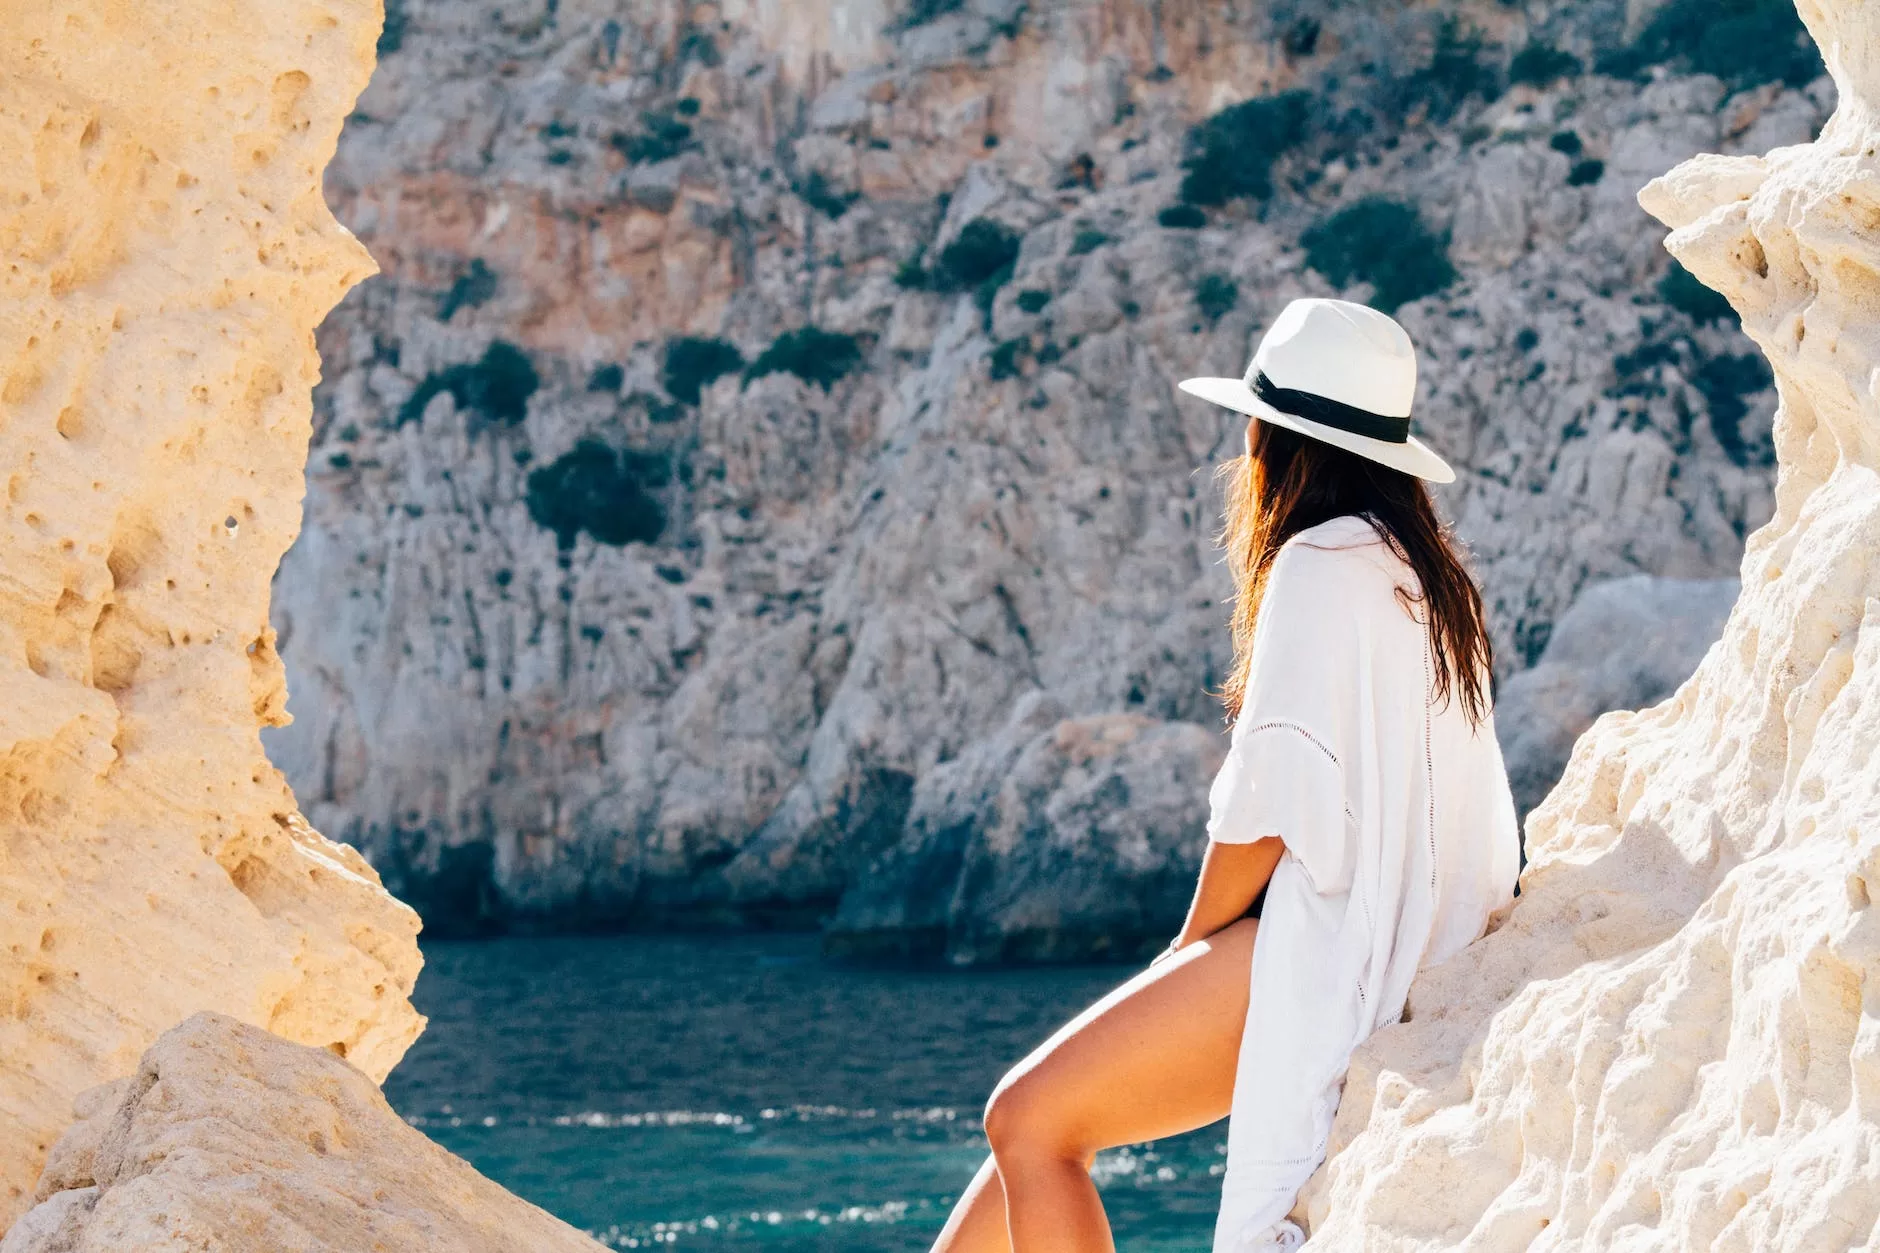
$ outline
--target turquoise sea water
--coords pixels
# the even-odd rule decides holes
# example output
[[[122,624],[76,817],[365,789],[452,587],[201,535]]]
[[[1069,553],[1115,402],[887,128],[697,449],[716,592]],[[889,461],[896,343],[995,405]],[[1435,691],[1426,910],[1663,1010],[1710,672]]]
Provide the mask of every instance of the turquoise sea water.
[[[1070,1016],[1134,971],[1118,966],[956,972],[859,968],[823,962],[813,935],[516,939],[424,945],[427,962],[414,999],[431,1024],[384,1087],[398,1112],[488,1176],[618,1249],[925,1250],[985,1152],[978,1116],[998,1075]],[[1218,1197],[1225,1122],[1187,1136],[1102,1154],[1095,1170],[1120,1249],[1150,1253],[1206,1249]]]

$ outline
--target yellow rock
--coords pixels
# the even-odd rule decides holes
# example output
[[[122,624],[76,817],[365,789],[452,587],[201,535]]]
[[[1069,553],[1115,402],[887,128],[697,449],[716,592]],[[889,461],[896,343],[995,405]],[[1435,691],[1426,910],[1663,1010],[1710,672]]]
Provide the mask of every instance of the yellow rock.
[[[0,1227],[18,1215],[78,1091],[129,1072],[158,1033],[196,1010],[213,1009],[336,1053],[381,1079],[423,1027],[407,998],[419,966],[416,915],[385,893],[361,857],[312,831],[260,747],[259,728],[284,722],[284,682],[268,620],[269,581],[299,526],[312,387],[320,372],[311,330],[375,264],[323,203],[320,176],[371,66],[381,10],[375,0],[254,4],[244,0],[38,0],[0,7]]]

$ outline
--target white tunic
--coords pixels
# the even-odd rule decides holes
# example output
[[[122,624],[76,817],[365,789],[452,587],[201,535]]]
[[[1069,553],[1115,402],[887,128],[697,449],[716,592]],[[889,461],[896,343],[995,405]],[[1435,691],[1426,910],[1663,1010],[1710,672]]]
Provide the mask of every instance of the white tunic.
[[[1209,838],[1242,843],[1277,834],[1286,846],[1268,886],[1252,961],[1250,1001],[1236,1072],[1222,1200],[1213,1253],[1293,1248],[1303,1234],[1286,1216],[1323,1157],[1351,1051],[1375,1029],[1400,1019],[1415,971],[1445,959],[1480,936],[1492,911],[1511,900],[1518,869],[1518,824],[1491,717],[1472,729],[1458,691],[1440,706],[1433,704],[1433,658],[1426,629],[1395,597],[1394,587],[1419,588],[1417,577],[1362,518],[1345,514],[1298,533],[1276,555],[1255,631],[1247,690],[1225,760],[1210,789]]]

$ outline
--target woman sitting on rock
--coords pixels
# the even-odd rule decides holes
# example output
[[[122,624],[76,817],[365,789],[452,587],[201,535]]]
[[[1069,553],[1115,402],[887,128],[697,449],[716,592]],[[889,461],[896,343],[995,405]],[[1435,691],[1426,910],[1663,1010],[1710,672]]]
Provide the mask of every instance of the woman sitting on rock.
[[[1150,966],[1059,1029],[999,1082],[984,1116],[992,1153],[963,1194],[935,1246],[935,1253],[1093,1253],[1115,1247],[1089,1169],[1098,1150],[1185,1133],[1232,1114],[1214,1253],[1293,1249],[1305,1236],[1290,1218],[1300,1189],[1322,1161],[1351,1051],[1376,1029],[1401,1019],[1413,975],[1477,939],[1512,898],[1519,862],[1517,819],[1490,712],[1492,656],[1479,595],[1436,515],[1422,480],[1451,482],[1454,471],[1408,431],[1416,368],[1409,336],[1390,316],[1343,300],[1293,300],[1262,339],[1244,379],[1186,379],[1181,389],[1247,415],[1246,455],[1228,464],[1224,541],[1236,587],[1233,671],[1222,694],[1232,726],[1229,749],[1210,790],[1209,840],[1185,926]]]

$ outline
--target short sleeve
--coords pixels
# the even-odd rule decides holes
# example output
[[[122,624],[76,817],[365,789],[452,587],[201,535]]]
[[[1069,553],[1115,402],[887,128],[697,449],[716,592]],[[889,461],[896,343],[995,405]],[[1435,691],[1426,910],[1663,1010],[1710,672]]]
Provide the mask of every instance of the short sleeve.
[[[1358,655],[1355,611],[1343,590],[1335,551],[1283,549],[1269,577],[1255,637],[1246,692],[1226,758],[1210,789],[1209,838],[1221,842],[1247,842],[1278,835],[1318,892],[1333,895],[1350,889],[1355,854],[1356,826],[1348,804],[1341,735],[1354,702]]]

